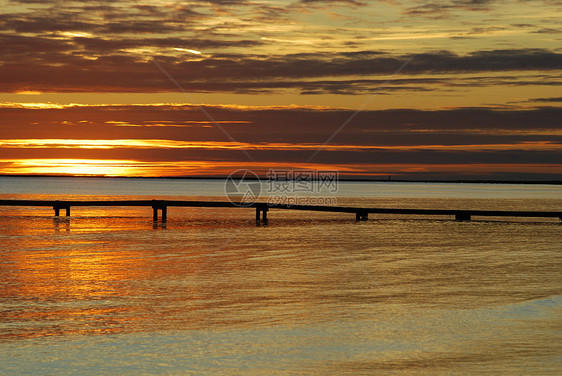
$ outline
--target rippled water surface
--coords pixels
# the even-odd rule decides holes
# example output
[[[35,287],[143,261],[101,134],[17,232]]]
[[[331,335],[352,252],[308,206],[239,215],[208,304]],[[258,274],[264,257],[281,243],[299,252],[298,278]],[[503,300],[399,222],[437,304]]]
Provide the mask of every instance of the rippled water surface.
[[[559,374],[562,364],[562,229],[559,219],[476,218],[469,222],[458,222],[446,217],[372,215],[367,222],[354,222],[354,215],[271,210],[269,226],[255,227],[253,209],[168,208],[169,223],[153,227],[151,208],[73,208],[71,218],[54,219],[52,209],[0,207],[0,374],[111,374],[332,375],[490,373],[519,374]],[[421,185],[369,186],[351,182],[337,198],[340,205],[453,209],[562,210],[562,188],[554,186],[519,186]],[[111,199],[156,197],[192,200],[198,191],[214,194],[204,199],[223,200],[216,182],[198,182],[184,194],[178,181],[144,183],[131,180],[112,184],[118,193],[96,180],[75,180],[73,184],[83,186],[79,195],[62,188],[56,198]],[[25,180],[4,182],[0,198],[54,198],[39,188],[32,189]]]

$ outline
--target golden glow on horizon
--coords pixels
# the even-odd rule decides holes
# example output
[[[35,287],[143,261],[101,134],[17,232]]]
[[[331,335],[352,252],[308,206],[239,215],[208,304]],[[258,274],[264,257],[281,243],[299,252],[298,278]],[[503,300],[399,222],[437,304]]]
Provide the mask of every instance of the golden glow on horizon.
[[[130,166],[133,161],[125,160],[102,160],[80,159],[22,159],[20,160],[10,161],[12,166],[4,169],[5,173],[30,174],[63,175],[87,176],[91,175],[106,176],[125,176],[134,173],[134,169]]]
[[[142,177],[167,176],[185,176],[194,175],[207,176],[228,175],[234,171],[241,169],[249,169],[248,162],[228,161],[215,162],[207,161],[181,161],[175,162],[161,161],[151,162],[132,160],[75,159],[64,159],[48,158],[46,159],[34,159],[0,160],[0,173],[7,174],[48,175],[101,176],[138,176]],[[354,168],[340,167],[333,165],[310,163],[282,163],[256,162],[251,166],[254,171],[263,175],[271,168],[292,168],[324,170],[336,170],[353,172]]]
[[[15,94],[24,95],[40,95],[43,93],[39,91],[27,90],[22,90],[24,91],[19,91],[15,92]]]
[[[208,176],[226,176],[239,169],[249,169],[263,177],[271,169],[338,170],[341,176],[386,176],[412,172],[439,173],[459,173],[466,176],[499,172],[530,173],[541,173],[554,174],[559,173],[559,164],[445,164],[433,165],[405,164],[348,164],[344,166],[333,164],[285,162],[255,162],[221,161],[213,162],[207,161],[149,162],[133,160],[73,159],[54,159],[34,159],[0,160],[0,173],[7,174],[50,175],[95,176],[137,176],[141,177]]]

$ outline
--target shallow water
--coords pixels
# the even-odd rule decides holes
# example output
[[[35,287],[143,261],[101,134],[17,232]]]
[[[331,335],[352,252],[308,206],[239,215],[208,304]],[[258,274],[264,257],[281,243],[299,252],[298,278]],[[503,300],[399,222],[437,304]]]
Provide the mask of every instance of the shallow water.
[[[269,211],[270,226],[255,227],[253,209],[169,208],[167,225],[153,227],[150,208],[73,208],[71,219],[55,219],[50,208],[5,208],[0,208],[0,374],[162,374],[287,375],[504,373],[509,374],[558,374],[562,363],[562,262],[559,219],[489,218],[460,223],[445,217],[371,216],[368,222],[356,222],[351,214]],[[553,197],[558,187],[547,187],[550,193],[535,198],[523,187],[504,186],[504,197],[484,198],[465,187],[441,188],[411,197],[352,197],[339,194],[338,203],[344,205],[458,209],[562,210],[562,199]],[[3,198],[45,198],[44,192],[0,191]],[[194,198],[168,186],[159,193],[166,198]],[[60,191],[58,198],[91,198],[100,196],[66,196]],[[128,192],[140,192],[153,187],[136,187]],[[410,186],[397,191],[417,191]]]

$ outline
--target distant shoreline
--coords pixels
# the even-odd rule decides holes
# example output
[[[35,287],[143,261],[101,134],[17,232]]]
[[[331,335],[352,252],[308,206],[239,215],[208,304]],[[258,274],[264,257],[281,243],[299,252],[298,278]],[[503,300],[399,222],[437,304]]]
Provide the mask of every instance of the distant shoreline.
[[[525,184],[548,185],[562,185],[562,180],[496,180],[492,179],[488,180],[484,179],[466,180],[458,179],[444,180],[446,179],[436,180],[390,179],[375,179],[347,177],[340,177],[338,181],[345,182],[368,182],[391,183],[447,183],[458,184],[462,183],[469,184]],[[164,176],[160,177],[156,176],[151,177],[139,176],[114,176],[92,175],[46,175],[0,174],[0,178],[5,177],[38,178],[93,178],[116,179],[157,179],[180,180],[225,180],[229,176]],[[248,177],[247,180],[257,180]]]

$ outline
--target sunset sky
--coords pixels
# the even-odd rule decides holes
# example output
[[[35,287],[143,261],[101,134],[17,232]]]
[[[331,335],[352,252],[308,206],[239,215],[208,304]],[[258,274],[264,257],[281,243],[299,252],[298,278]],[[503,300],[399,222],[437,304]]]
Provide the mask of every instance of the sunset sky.
[[[225,176],[238,169],[250,169],[262,175],[272,168],[337,169],[343,177],[414,179],[562,180],[562,1],[552,0],[535,1],[503,0],[391,0],[385,1],[331,0],[83,1],[0,0],[0,174],[61,174],[127,176]]]

